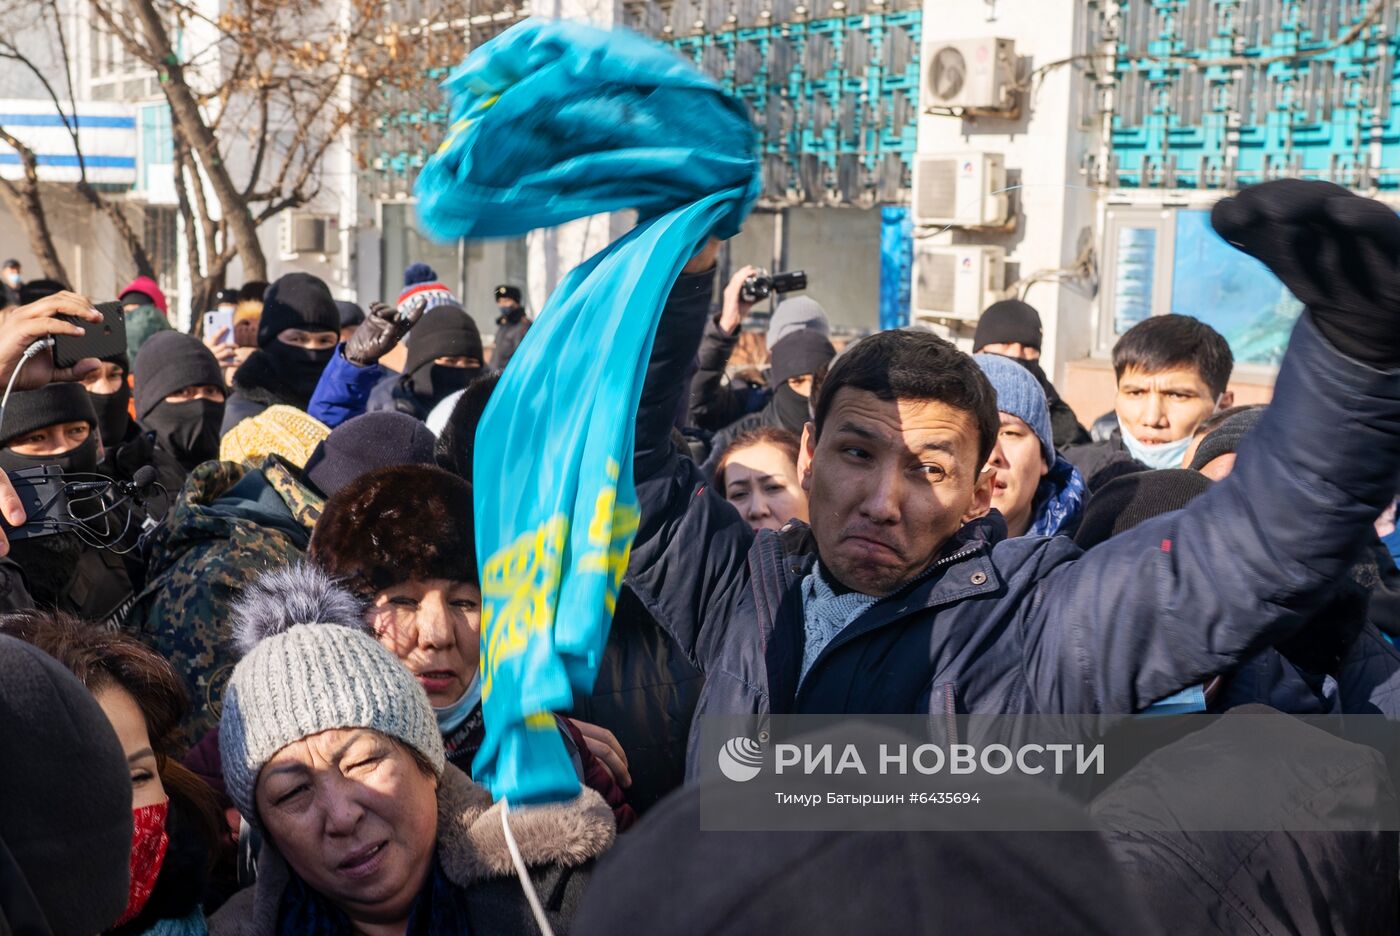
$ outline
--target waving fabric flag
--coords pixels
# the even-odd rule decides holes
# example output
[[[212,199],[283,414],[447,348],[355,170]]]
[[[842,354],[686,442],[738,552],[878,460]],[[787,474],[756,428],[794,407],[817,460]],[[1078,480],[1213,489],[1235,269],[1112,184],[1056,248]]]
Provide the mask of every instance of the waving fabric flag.
[[[472,773],[496,795],[523,804],[576,796],[579,784],[551,714],[592,688],[638,521],[632,466],[634,422],[653,338],[668,291],[687,260],[711,237],[736,234],[760,187],[755,132],[743,106],[674,52],[633,33],[531,18],[474,51],[444,85],[453,100],[451,133],[416,182],[420,217],[429,234],[443,239],[509,236],[605,212],[636,208],[640,221],[633,230],[570,273],[550,298],[506,370],[479,425],[474,465],[476,540],[482,575],[482,687],[486,736]]]

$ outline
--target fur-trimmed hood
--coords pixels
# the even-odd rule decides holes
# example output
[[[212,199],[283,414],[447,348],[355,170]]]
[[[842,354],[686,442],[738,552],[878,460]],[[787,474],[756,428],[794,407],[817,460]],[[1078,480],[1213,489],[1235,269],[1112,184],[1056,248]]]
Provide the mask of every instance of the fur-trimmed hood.
[[[500,802],[492,802],[490,794],[455,767],[447,766],[438,788],[438,859],[448,879],[464,889],[480,888],[484,897],[491,882],[515,877],[515,871],[502,828]],[[537,890],[543,892],[542,883],[560,871],[578,870],[605,852],[615,842],[616,830],[612,812],[597,791],[585,787],[580,795],[567,803],[513,809],[509,814],[510,828]],[[212,935],[269,936],[277,932],[278,913],[292,872],[270,841],[264,838],[256,885],[232,898],[210,921]],[[523,906],[525,899],[518,883],[511,883],[511,891]]]

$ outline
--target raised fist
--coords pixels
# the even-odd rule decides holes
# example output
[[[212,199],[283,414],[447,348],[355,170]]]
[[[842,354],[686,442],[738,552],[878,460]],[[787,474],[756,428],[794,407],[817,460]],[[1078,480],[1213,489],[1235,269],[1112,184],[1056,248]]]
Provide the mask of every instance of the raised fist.
[[[344,354],[349,362],[362,368],[374,364],[395,347],[407,332],[421,319],[427,305],[421,299],[415,298],[396,308],[380,302],[373,302],[363,324],[358,328],[345,347]]]
[[[1391,208],[1330,183],[1287,179],[1256,185],[1217,203],[1212,212],[1212,226],[1226,241],[1263,262],[1310,310],[1319,329],[1340,352],[1378,367],[1400,366],[1400,217]]]

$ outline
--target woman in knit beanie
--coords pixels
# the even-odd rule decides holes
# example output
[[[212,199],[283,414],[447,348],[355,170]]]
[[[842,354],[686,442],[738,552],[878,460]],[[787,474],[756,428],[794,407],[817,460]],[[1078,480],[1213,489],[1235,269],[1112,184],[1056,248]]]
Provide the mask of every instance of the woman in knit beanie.
[[[616,832],[606,804],[591,789],[567,803],[511,811],[507,820],[529,874],[520,881],[503,833],[503,806],[444,759],[441,736],[428,699],[411,673],[365,629],[360,604],[317,569],[300,566],[269,573],[247,590],[234,613],[235,638],[243,652],[226,689],[219,733],[226,791],[248,823],[264,836],[255,887],[234,897],[210,922],[215,934],[347,933],[375,927],[394,933],[530,933],[537,926],[521,886],[537,892],[554,932],[565,933],[595,857],[611,845]]]

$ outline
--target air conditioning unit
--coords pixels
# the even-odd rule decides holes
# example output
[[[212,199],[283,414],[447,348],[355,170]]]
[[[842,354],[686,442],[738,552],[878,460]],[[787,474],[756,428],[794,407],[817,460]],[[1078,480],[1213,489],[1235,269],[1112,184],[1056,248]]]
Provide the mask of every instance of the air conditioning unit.
[[[966,244],[945,246],[916,245],[915,252],[911,302],[913,319],[944,319],[977,320],[985,308],[997,299],[1004,286],[1005,250],[1000,246]]]
[[[945,227],[993,227],[1005,224],[1009,215],[1004,157],[996,153],[971,153],[921,154],[915,156],[913,179],[913,219],[915,224]]]
[[[925,45],[921,104],[924,108],[953,109],[968,111],[1009,111],[1015,107],[1016,61],[1014,40],[987,37],[961,40],[932,40]]]
[[[339,251],[339,234],[338,221],[335,217],[294,211],[289,211],[282,215],[281,242],[281,251],[284,256],[290,257],[302,254],[333,254]]]

